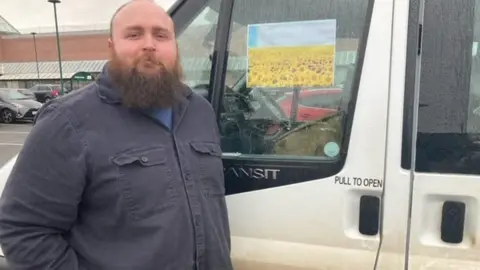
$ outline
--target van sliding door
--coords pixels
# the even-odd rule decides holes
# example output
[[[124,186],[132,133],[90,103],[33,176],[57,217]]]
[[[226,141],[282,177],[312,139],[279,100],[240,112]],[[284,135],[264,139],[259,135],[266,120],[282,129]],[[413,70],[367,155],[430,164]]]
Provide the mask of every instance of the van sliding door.
[[[411,203],[412,209],[412,218],[409,227],[411,234],[409,240],[407,255],[409,269],[474,269],[480,267],[478,256],[480,248],[477,242],[480,229],[478,225],[479,215],[480,181],[480,55],[477,45],[480,40],[480,0],[450,0],[420,1],[412,1],[419,6],[419,23],[422,27],[421,39],[422,43],[419,53],[420,69],[414,77],[410,77],[410,82],[416,81],[419,87],[418,114],[418,126],[414,125],[415,115],[406,113],[404,122],[404,140],[402,162],[402,168],[413,170]],[[407,83],[405,94],[407,99],[406,108],[412,105],[415,98],[413,84]],[[407,63],[407,70],[415,69],[414,62]],[[412,129],[417,138],[410,136]],[[412,168],[412,152],[415,154]],[[418,44],[410,43],[412,48]]]

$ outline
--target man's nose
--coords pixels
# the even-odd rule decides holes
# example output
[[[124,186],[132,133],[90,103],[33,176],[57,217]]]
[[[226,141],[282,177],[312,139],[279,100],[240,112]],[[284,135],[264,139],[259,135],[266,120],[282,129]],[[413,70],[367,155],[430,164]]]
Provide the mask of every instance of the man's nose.
[[[154,51],[156,50],[156,46],[153,37],[149,35],[146,35],[144,39],[144,43],[143,48],[144,51]]]

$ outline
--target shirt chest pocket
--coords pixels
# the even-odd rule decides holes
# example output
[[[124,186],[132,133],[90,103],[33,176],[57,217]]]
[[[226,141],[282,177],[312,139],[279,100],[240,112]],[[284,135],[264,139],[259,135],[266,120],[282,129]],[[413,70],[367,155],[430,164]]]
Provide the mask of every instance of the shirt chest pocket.
[[[225,189],[223,172],[222,151],[220,146],[216,143],[198,141],[189,143],[193,152],[194,174],[197,175],[203,191],[206,196],[213,197],[220,197],[225,195]]]
[[[112,158],[115,167],[116,166],[118,181],[121,186],[122,195],[122,202],[128,214],[136,220],[152,216],[174,207],[177,194],[172,183],[172,176],[166,149],[160,146],[138,149],[131,149],[123,151]]]

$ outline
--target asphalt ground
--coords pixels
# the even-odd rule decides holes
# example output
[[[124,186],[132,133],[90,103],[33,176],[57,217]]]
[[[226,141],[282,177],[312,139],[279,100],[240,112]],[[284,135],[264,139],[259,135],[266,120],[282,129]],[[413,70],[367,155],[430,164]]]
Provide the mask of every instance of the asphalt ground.
[[[28,122],[23,123],[5,124],[0,123],[0,168],[20,151],[22,146],[30,131],[32,127],[32,123]]]

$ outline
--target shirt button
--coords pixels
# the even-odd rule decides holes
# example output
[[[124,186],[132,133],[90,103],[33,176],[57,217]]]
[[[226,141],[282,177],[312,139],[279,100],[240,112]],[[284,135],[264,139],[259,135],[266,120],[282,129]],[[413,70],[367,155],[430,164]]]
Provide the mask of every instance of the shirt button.
[[[146,157],[141,157],[141,161],[145,163],[148,162],[148,158]]]

